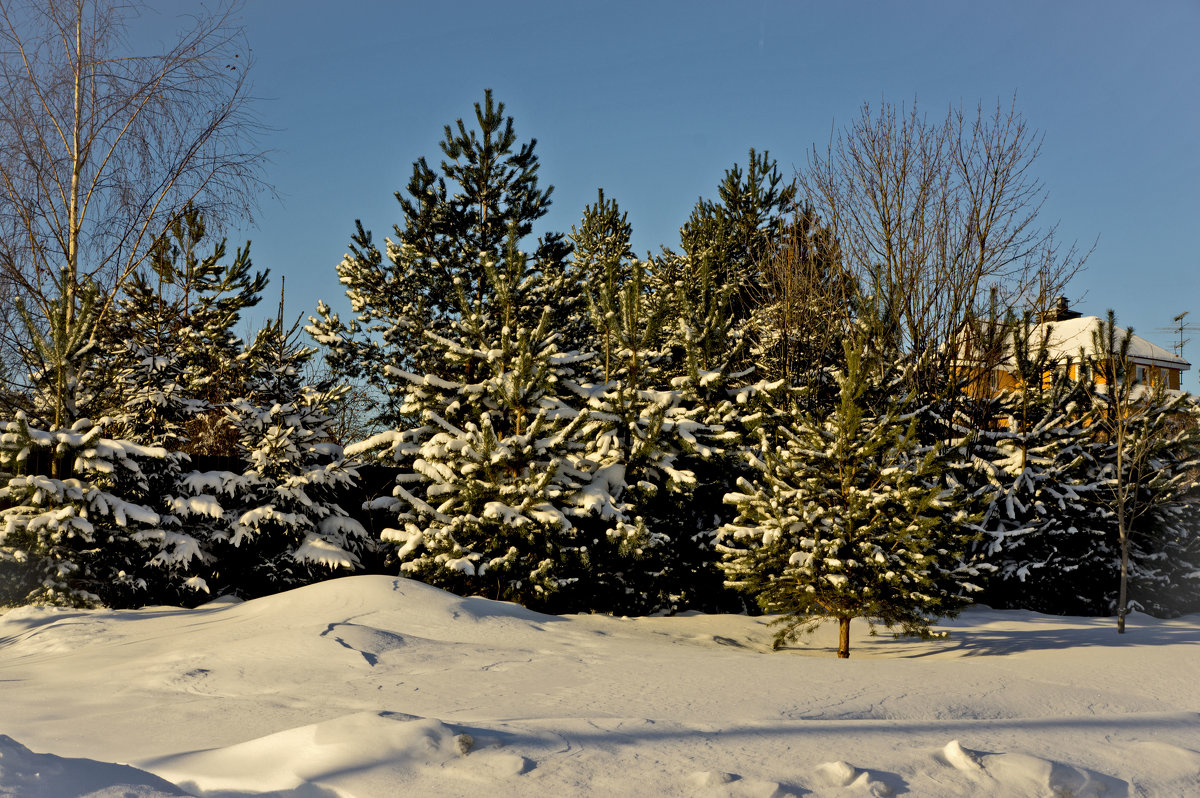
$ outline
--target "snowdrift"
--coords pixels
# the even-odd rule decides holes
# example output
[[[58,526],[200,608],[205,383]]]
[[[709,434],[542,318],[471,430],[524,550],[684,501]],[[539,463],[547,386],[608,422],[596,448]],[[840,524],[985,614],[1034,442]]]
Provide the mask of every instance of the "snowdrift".
[[[910,641],[870,636],[858,621],[850,661],[834,659],[836,628],[820,629],[807,645],[771,653],[771,629],[763,618],[695,615],[669,618],[553,617],[485,599],[457,597],[409,580],[359,575],[245,603],[219,601],[194,610],[155,608],[123,612],[20,608],[0,616],[0,736],[0,796],[272,796],[279,798],[416,795],[655,795],[1190,796],[1200,791],[1200,617],[1163,621],[1134,615],[1128,635],[1117,637],[1112,619],[1062,618],[975,608],[941,627],[952,633],[945,641]]]

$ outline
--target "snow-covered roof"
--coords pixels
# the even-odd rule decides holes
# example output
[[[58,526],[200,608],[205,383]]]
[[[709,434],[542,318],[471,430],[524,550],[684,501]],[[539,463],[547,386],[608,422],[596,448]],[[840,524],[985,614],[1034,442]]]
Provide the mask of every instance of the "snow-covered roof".
[[[1094,354],[1094,333],[1100,328],[1101,318],[1094,316],[1083,316],[1078,318],[1049,322],[1037,325],[1032,331],[1031,344],[1039,343],[1043,328],[1050,329],[1047,344],[1049,353],[1054,356],[1078,358],[1081,351]],[[1184,370],[1190,369],[1190,363],[1183,358],[1133,333],[1130,341],[1129,358],[1138,363]],[[1114,334],[1118,343],[1125,337],[1126,329],[1117,327]]]

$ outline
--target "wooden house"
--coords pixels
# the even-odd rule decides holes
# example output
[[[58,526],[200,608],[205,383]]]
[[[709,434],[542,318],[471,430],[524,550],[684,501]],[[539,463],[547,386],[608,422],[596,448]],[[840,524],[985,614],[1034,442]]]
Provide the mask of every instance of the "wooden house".
[[[1069,363],[1068,377],[1079,379],[1081,358],[1093,361],[1097,357],[1095,336],[1101,327],[1102,319],[1096,316],[1085,316],[1069,309],[1065,297],[1059,299],[1055,308],[1041,315],[1038,323],[1030,327],[1030,349],[1036,349],[1045,336],[1048,354],[1061,363]],[[1191,364],[1180,356],[1133,333],[1129,345],[1127,376],[1141,385],[1151,387],[1161,386],[1169,391],[1180,391],[1182,372],[1189,369]],[[1001,352],[990,358],[968,357],[959,360],[960,367],[981,372],[970,383],[969,392],[977,396],[995,396],[1001,392],[1019,387],[1019,379],[1015,373],[1010,353]],[[1097,369],[1088,368],[1089,378],[1103,385],[1104,379]],[[1117,326],[1115,333],[1118,343],[1125,337],[1126,330]]]

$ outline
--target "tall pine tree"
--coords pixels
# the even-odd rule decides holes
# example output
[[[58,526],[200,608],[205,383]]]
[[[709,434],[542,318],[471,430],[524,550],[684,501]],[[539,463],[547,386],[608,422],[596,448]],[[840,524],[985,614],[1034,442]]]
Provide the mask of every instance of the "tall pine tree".
[[[588,407],[594,354],[586,337],[589,319],[577,280],[590,266],[568,264],[569,245],[557,234],[546,234],[527,250],[534,222],[546,213],[551,190],[539,188],[534,142],[519,144],[511,122],[489,91],[475,109],[475,125],[447,126],[441,147],[444,157],[437,172],[422,158],[415,163],[407,191],[398,195],[404,220],[382,255],[361,227],[338,271],[357,317],[347,325],[324,307],[308,329],[330,350],[329,361],[346,374],[362,373],[391,398],[381,415],[392,429],[350,449],[401,470],[393,493],[371,503],[397,520],[384,537],[395,543],[403,572],[455,590],[514,600],[546,609],[583,609],[629,602],[621,590],[614,596],[597,585],[652,538],[630,517],[615,541],[593,521],[621,501],[622,490],[583,432],[604,406]],[[608,498],[592,500],[598,489]]]
[[[446,126],[440,146],[444,157],[436,170],[423,157],[415,161],[406,191],[396,193],[403,219],[382,253],[359,222],[348,253],[337,268],[356,317],[347,324],[322,304],[309,330],[328,350],[327,359],[338,373],[350,377],[364,376],[390,400],[379,416],[385,424],[401,423],[406,381],[389,371],[391,365],[407,372],[450,378],[473,376],[449,371],[435,338],[453,338],[461,309],[460,294],[470,306],[485,304],[494,286],[487,273],[506,257],[510,236],[522,242],[549,208],[552,188],[539,188],[535,140],[520,144],[512,122],[488,89],[482,102],[475,105],[475,128],[461,120]],[[538,301],[512,309],[519,318],[488,318],[490,323],[536,326],[543,308],[576,296],[564,266],[569,249],[561,234],[551,233],[539,239],[531,256],[530,273],[539,275]],[[472,371],[477,366],[468,360],[459,366]]]

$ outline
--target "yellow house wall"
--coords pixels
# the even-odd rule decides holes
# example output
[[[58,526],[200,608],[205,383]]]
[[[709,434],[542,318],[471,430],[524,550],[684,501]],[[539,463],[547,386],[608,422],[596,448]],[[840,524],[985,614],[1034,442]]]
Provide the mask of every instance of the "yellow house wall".
[[[996,390],[992,390],[993,381],[986,373],[977,377],[971,383],[972,394],[978,396],[993,396],[1004,390],[1017,390],[1021,384],[1013,373],[997,369],[994,382]],[[1172,390],[1179,390],[1181,382],[1181,370],[1149,365],[1146,372],[1148,384],[1153,385],[1163,384],[1165,376],[1165,387]],[[1080,370],[1078,363],[1071,363],[1068,368],[1068,377],[1073,380],[1079,379]],[[1107,382],[1104,377],[1093,370],[1090,376],[1096,385],[1103,385]],[[1053,372],[1048,372],[1043,375],[1043,387],[1049,387],[1053,376]]]

